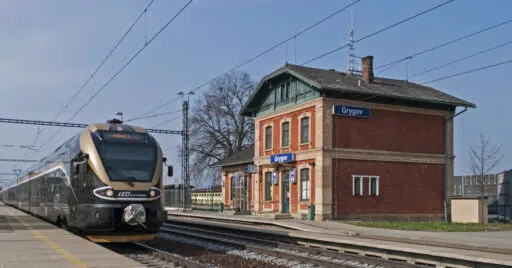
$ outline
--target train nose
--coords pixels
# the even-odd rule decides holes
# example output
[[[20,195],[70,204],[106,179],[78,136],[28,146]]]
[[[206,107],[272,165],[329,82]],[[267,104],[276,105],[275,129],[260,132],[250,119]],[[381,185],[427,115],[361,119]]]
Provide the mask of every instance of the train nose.
[[[145,227],[144,224],[146,221],[146,212],[143,205],[141,204],[131,204],[126,207],[125,207],[123,215],[123,221],[128,224],[133,226],[137,225],[141,225]]]

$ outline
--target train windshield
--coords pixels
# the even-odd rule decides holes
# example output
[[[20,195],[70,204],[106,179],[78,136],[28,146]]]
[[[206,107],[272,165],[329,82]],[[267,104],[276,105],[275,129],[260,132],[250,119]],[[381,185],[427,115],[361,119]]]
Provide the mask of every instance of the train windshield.
[[[153,175],[155,169],[156,155],[155,148],[149,147],[147,145],[143,146],[139,146],[132,144],[107,143],[102,145],[102,149],[101,151],[103,164],[107,173],[111,181],[130,181],[139,182],[143,181],[145,182],[152,181]]]

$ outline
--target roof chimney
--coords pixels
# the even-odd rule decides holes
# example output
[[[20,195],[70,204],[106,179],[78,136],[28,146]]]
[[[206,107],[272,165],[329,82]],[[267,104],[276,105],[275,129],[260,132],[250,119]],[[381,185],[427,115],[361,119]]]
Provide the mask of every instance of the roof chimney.
[[[362,80],[363,80],[369,83],[373,83],[374,79],[373,68],[373,56],[367,56],[363,58],[362,59]]]

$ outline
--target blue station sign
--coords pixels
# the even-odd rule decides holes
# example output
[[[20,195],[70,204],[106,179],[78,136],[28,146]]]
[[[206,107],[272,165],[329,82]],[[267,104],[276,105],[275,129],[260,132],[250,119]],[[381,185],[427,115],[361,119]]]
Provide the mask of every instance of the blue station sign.
[[[292,162],[293,160],[293,153],[287,153],[283,154],[271,155],[270,160],[271,163],[275,163]]]
[[[336,115],[341,115],[350,117],[369,118],[370,116],[370,109],[368,108],[360,107],[356,107],[341,105],[334,105],[333,108],[333,114]]]

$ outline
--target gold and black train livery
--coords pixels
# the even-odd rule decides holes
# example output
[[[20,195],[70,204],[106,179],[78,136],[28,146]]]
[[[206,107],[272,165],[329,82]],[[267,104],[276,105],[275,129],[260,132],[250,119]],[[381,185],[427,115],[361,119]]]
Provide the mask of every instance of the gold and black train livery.
[[[18,177],[15,183],[3,191],[4,202],[67,228],[76,230],[96,242],[129,242],[153,239],[167,217],[163,202],[163,174],[162,167],[165,160],[162,155],[162,151],[156,140],[142,128],[124,124],[119,121],[110,121],[106,124],[92,124],[57,148],[53,153],[44,158],[27,172]]]

